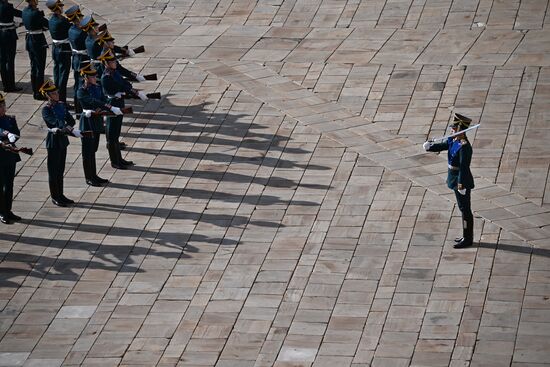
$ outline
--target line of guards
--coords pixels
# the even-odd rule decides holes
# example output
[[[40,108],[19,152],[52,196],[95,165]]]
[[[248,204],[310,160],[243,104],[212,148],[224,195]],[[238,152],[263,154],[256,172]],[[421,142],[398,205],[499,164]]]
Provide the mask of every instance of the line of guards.
[[[63,13],[63,3],[59,0],[47,0],[46,5],[52,12],[50,19],[46,19],[43,12],[37,9],[37,0],[26,0],[28,5],[22,12],[4,0],[0,0],[0,70],[5,93],[22,90],[15,85],[14,66],[17,35],[13,17],[21,17],[26,30],[26,46],[31,63],[31,81],[34,99],[49,101],[42,107],[42,116],[47,128],[46,146],[48,154],[47,162],[50,193],[53,204],[64,207],[75,203],[63,193],[63,179],[69,136],[82,138],[82,159],[86,183],[92,186],[101,186],[109,181],[97,175],[95,154],[98,150],[101,132],[105,132],[110,161],[113,168],[125,169],[134,163],[123,159],[121,154],[122,144],[119,140],[124,113],[131,113],[133,109],[125,107],[125,98],[138,98],[145,101],[151,98],[161,98],[159,93],[146,94],[133,88],[131,81],[156,80],[156,74],[145,76],[129,71],[120,64],[117,57],[133,56],[137,50],[143,52],[143,47],[133,50],[127,47],[116,46],[105,25],[99,27],[92,16],[83,16],[78,5],[72,6]],[[14,117],[7,114],[4,96],[0,94],[0,162],[0,222],[8,224],[22,219],[12,212],[13,188],[16,163],[21,160],[19,152],[32,154],[32,149],[16,147],[15,143],[21,135]],[[54,81],[44,81],[44,72],[48,45],[43,32],[49,29],[52,39],[52,55],[54,63]],[[66,102],[66,93],[71,65],[74,73],[74,109],[80,116],[80,123],[77,130],[75,120],[69,111],[73,107]]]

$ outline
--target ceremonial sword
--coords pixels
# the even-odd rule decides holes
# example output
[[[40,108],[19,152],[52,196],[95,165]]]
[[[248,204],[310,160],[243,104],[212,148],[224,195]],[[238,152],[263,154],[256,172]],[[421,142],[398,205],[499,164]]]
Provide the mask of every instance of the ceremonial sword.
[[[480,124],[476,124],[466,129],[462,130],[456,132],[442,137],[436,138],[432,138],[427,141],[432,142],[443,140],[457,136],[462,134],[468,131],[476,129],[480,126]]]

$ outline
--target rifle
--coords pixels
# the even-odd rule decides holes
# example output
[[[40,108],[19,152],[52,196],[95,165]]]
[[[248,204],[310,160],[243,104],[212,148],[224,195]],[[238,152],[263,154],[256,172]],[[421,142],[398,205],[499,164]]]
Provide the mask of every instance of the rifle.
[[[161,93],[159,92],[153,92],[151,93],[147,93],[146,95],[148,99],[161,99]],[[137,93],[132,93],[128,94],[125,94],[124,96],[125,98],[134,99],[139,99],[139,97]]]
[[[61,134],[74,137],[78,137],[74,134],[73,129],[69,129],[68,127],[64,127],[60,129],[57,134]],[[94,135],[93,131],[89,130],[90,131],[80,131],[81,136],[84,137],[88,138],[92,138]],[[52,132],[51,129],[48,129],[49,132]]]
[[[23,153],[32,156],[33,154],[33,149],[31,148],[25,147],[21,147],[19,148],[14,145],[10,143],[8,143],[0,142],[0,146],[5,150],[14,153]]]
[[[132,49],[135,54],[141,53],[145,52],[145,48],[144,45],[142,45]],[[126,46],[122,46],[122,48],[128,51],[129,50],[129,46],[127,44]]]
[[[155,73],[153,74],[143,75],[143,76],[146,80],[150,80],[155,81],[157,80],[157,74]]]
[[[101,110],[91,111],[91,115],[95,117],[96,116],[115,116],[117,115],[110,111]],[[124,107],[126,108],[121,108],[122,113],[125,114],[132,114],[133,112],[133,108],[131,107]],[[85,111],[87,110],[83,110],[83,112]]]

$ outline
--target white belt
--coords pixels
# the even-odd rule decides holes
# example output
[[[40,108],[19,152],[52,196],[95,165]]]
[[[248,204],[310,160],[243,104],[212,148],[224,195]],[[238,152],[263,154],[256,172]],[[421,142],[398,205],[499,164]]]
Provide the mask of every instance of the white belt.
[[[32,35],[43,34],[44,31],[40,30],[35,30],[33,31],[28,31],[25,33]]]
[[[0,21],[0,27],[7,27],[14,26],[15,28],[15,24],[14,22],[6,23],[1,23]]]
[[[459,167],[454,166],[450,165],[448,165],[448,169],[450,170],[457,171],[459,170]]]
[[[69,39],[67,38],[68,39],[58,40],[52,39],[52,42],[55,44],[67,44],[69,43]]]
[[[99,60],[91,59],[90,62],[94,64],[101,64],[101,61]]]
[[[72,49],[72,52],[76,54],[83,55],[87,55],[87,51],[85,50],[80,50]]]

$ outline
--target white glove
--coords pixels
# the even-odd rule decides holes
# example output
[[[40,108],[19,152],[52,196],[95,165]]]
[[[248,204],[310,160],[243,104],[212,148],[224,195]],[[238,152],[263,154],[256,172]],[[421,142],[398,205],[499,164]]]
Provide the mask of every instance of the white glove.
[[[59,133],[60,129],[56,127],[54,128],[49,128],[48,131],[54,134],[55,134]]]
[[[430,141],[426,141],[423,145],[423,147],[425,151],[430,151],[428,150],[432,147],[433,143]]]
[[[117,92],[114,96],[114,97],[119,98],[119,99],[123,97],[124,93],[122,92]]]
[[[83,137],[80,130],[77,129],[73,129],[72,133],[75,137],[80,138],[82,138]]]
[[[136,52],[135,54],[134,50],[129,47],[128,46],[128,50],[127,52],[130,57],[135,56]]]
[[[139,74],[137,74],[135,78],[136,78],[137,81],[142,82],[146,81],[145,77],[143,75]]]
[[[466,193],[466,189],[459,189],[461,190],[457,190],[461,195],[465,195]]]
[[[19,138],[19,136],[15,134],[11,133],[8,133],[7,136],[10,143],[15,143]]]
[[[82,110],[83,114],[86,118],[90,118],[92,115],[93,111],[91,110],[83,110],[83,112]]]
[[[139,91],[138,93],[138,97],[143,101],[147,101],[148,99],[147,95],[142,91]]]
[[[123,115],[123,113],[120,108],[113,106],[112,106],[110,110],[116,115]]]

